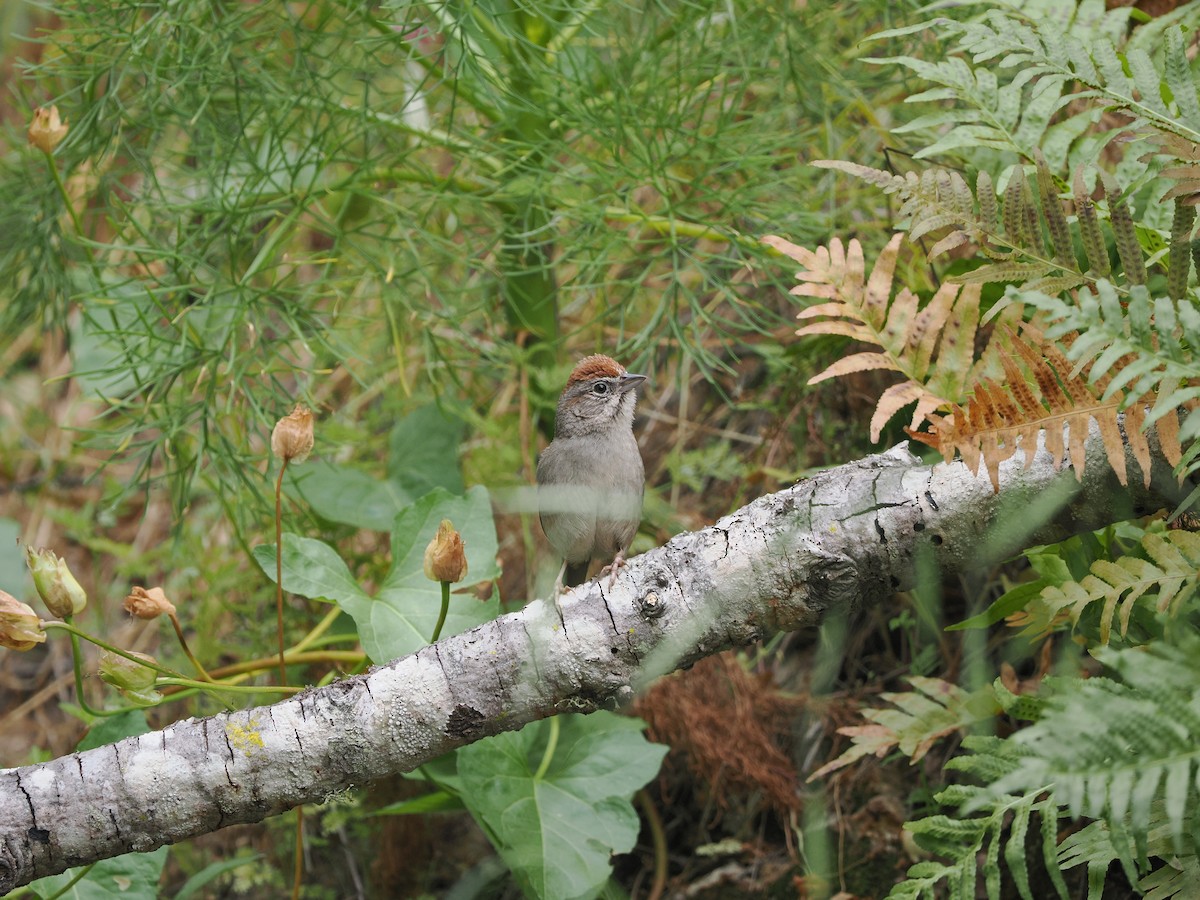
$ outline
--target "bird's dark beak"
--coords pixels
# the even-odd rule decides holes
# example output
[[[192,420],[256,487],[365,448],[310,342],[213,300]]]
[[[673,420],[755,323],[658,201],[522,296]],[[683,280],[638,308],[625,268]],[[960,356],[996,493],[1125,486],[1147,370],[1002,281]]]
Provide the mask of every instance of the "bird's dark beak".
[[[637,388],[643,382],[647,381],[647,376],[639,374],[625,373],[619,377],[619,389],[622,394]]]

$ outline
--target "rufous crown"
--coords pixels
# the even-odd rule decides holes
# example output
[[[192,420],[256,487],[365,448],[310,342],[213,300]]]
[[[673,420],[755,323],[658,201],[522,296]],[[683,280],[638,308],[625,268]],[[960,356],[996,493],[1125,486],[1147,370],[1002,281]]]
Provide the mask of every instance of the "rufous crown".
[[[627,371],[613,359],[605,355],[595,354],[582,359],[577,365],[571,374],[567,383],[568,387],[579,382],[600,378],[619,377]]]

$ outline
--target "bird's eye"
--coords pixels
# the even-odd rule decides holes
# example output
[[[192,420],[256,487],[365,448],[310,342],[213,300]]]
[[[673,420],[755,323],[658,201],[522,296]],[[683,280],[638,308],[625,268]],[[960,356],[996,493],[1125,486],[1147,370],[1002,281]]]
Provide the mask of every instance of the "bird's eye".
[[[592,390],[595,395],[604,395],[608,393],[609,387],[607,383],[603,381],[600,381],[593,385]]]

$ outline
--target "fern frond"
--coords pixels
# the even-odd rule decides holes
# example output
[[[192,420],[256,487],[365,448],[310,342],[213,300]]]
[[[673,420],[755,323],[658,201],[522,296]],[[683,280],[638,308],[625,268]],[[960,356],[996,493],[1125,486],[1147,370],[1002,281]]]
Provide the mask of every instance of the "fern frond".
[[[1038,149],[1035,154],[1039,195],[1042,207],[1042,212],[1047,224],[1056,261],[1060,262],[1065,267],[1075,268],[1077,264],[1074,253],[1069,226],[1058,196],[1058,190],[1042,152]]]
[[[1080,230],[1081,238],[1090,268],[1088,272],[1104,278],[1110,273],[1111,267],[1106,244],[1100,226],[1093,199],[1086,189],[1084,179],[1084,170],[1082,166],[1076,168],[1074,180],[1074,198],[1077,222]]]
[[[1146,272],[1141,247],[1138,241],[1132,216],[1121,191],[1115,180],[1102,170],[1100,174],[1104,187],[1109,209],[1109,220],[1114,235],[1117,251],[1127,280],[1134,285],[1146,284]]]
[[[1127,828],[1142,845],[1155,821],[1154,804],[1160,800],[1175,853],[1196,855],[1196,844],[1188,813],[1200,799],[1196,776],[1200,770],[1200,641],[1191,635],[1175,647],[1160,640],[1143,648],[1120,650],[1101,648],[1093,652],[1120,679],[1096,678],[1066,682],[1063,690],[1049,698],[1044,718],[1013,735],[1011,741],[1025,752],[1020,767],[993,783],[993,790],[1001,794],[1053,785],[1054,794],[1072,817],[1106,818],[1110,828]]]
[[[1060,585],[1048,585],[1021,612],[1009,617],[1009,625],[1021,627],[1033,638],[1070,622],[1077,629],[1085,614],[1098,608],[1098,641],[1101,646],[1110,642],[1114,620],[1120,637],[1127,638],[1132,614],[1139,603],[1170,619],[1178,618],[1185,605],[1195,597],[1200,583],[1200,535],[1178,530],[1161,533],[1149,532],[1142,538],[1141,549],[1147,557],[1123,555],[1114,560],[1099,559],[1092,562],[1089,573],[1079,581],[1067,581]]]
[[[1040,432],[1044,432],[1045,449],[1052,455],[1056,466],[1068,457],[1079,478],[1086,460],[1085,444],[1093,419],[1097,424],[1109,462],[1121,483],[1127,484],[1125,453],[1127,440],[1141,466],[1146,484],[1150,477],[1150,451],[1144,435],[1136,428],[1121,429],[1119,415],[1124,397],[1119,391],[1100,396],[1077,372],[1073,372],[1068,358],[1031,325],[1026,324],[1019,339],[1012,333],[1009,341],[991,343],[1005,372],[1003,379],[983,378],[975,385],[974,396],[965,404],[953,404],[948,415],[929,414],[930,430],[928,434],[908,429],[909,436],[936,448],[948,462],[957,452],[968,467],[978,472],[985,466],[994,487],[999,488],[999,464],[1023,449],[1026,466],[1031,465]]]
[[[1196,360],[1192,349],[1200,345],[1200,312],[1188,298],[1178,302],[1168,297],[1152,298],[1143,286],[1131,287],[1126,303],[1111,283],[1101,280],[1095,286],[1095,293],[1082,288],[1074,301],[1040,292],[1012,292],[1012,296],[1042,314],[1048,338],[1053,339],[1080,331],[1067,350],[1067,356],[1074,364],[1071,375],[1086,371],[1089,382],[1101,389],[1104,402],[1119,395],[1133,422],[1127,424],[1131,436],[1138,426],[1156,426],[1165,458],[1177,466],[1182,458],[1180,443],[1200,437],[1200,421],[1195,410],[1200,401],[1200,361]],[[1176,410],[1180,408],[1192,410],[1181,429]]]
[[[910,692],[881,694],[881,699],[895,707],[863,710],[861,715],[873,724],[862,726],[847,726],[838,729],[838,733],[852,738],[852,745],[838,757],[816,770],[807,780],[813,781],[869,755],[881,758],[894,749],[899,749],[914,764],[921,760],[937,740],[955,732],[967,729],[979,722],[991,720],[1000,710],[992,686],[969,692],[941,679],[911,676],[907,679],[916,690]]]
[[[1057,828],[1060,813],[1052,798],[1039,789],[1002,794],[987,787],[953,783],[934,797],[941,806],[955,810],[955,815],[933,815],[905,825],[922,848],[949,860],[948,864],[929,860],[910,867],[905,881],[895,886],[888,898],[941,897],[939,885],[945,884],[954,897],[976,897],[982,868],[985,895],[991,900],[999,900],[1001,893],[1001,857],[1023,900],[1035,900],[1029,880],[1028,833],[1035,820],[1040,822],[1041,841],[1035,844],[1059,897],[1069,897],[1058,865]],[[951,759],[947,766],[980,778],[986,783],[1021,771],[1023,750],[1010,742],[994,738],[966,737],[963,746],[972,752]]]
[[[882,394],[871,423],[872,440],[878,440],[884,424],[904,405],[917,402],[911,427],[918,427],[933,410],[944,407],[965,395],[973,361],[975,331],[979,315],[979,288],[945,283],[921,309],[916,295],[902,287],[892,298],[892,281],[903,236],[897,233],[881,252],[867,278],[861,244],[852,240],[846,248],[837,238],[813,252],[772,235],[762,240],[804,267],[796,276],[800,282],[790,293],[829,301],[804,308],[796,317],[806,323],[795,332],[800,336],[828,334],[848,337],[879,348],[843,357],[809,380],[810,384],[856,371],[881,369],[899,372],[907,379]],[[934,366],[935,349],[940,347]]]
[[[811,165],[844,172],[878,187],[900,200],[896,221],[906,224],[910,240],[937,237],[926,256],[931,260],[971,242],[990,262],[954,278],[962,284],[1016,282],[1023,289],[1055,293],[1070,290],[1111,273],[1108,251],[1096,206],[1085,186],[1082,169],[1076,171],[1073,188],[1077,225],[1087,258],[1086,270],[1075,256],[1072,227],[1063,208],[1058,186],[1043,156],[1035,154],[1037,200],[1022,166],[1013,167],[1000,208],[990,176],[980,171],[974,195],[959,173],[936,168],[917,174],[896,175],[864,165],[835,160],[816,160]],[[1104,174],[1110,219],[1118,254],[1130,283],[1144,283],[1147,273],[1131,215],[1115,180]]]
[[[953,126],[917,156],[942,153],[966,146],[999,147],[1029,158],[1032,147],[1051,145],[1046,135],[1054,114],[1064,106],[1063,87],[1070,82],[1080,82],[1086,89],[1069,94],[1070,100],[1092,100],[1085,125],[1095,124],[1103,110],[1120,110],[1134,119],[1134,125],[1146,125],[1200,143],[1200,106],[1178,29],[1167,28],[1162,74],[1145,48],[1131,41],[1122,54],[1112,39],[1123,31],[1118,22],[1129,13],[1116,10],[1088,21],[1082,7],[1064,29],[1063,22],[1052,17],[1035,23],[1010,12],[994,10],[973,21],[932,20],[925,26],[952,44],[942,62],[931,63],[905,56],[869,60],[876,63],[902,65],[938,87],[908,99],[912,101],[954,99],[963,107],[913,122],[908,129]],[[1056,147],[1051,162],[1057,167],[1064,164],[1068,147]],[[1003,82],[993,74],[997,69],[1009,76]],[[876,40],[895,33],[883,32]]]
[[[907,880],[893,889],[892,897],[937,897],[948,886],[952,896],[976,897],[981,873],[986,897],[1000,896],[999,861],[1002,857],[1020,897],[1033,900],[1027,848],[1040,846],[1041,860],[1058,896],[1069,896],[1062,871],[1086,865],[1091,896],[1099,897],[1110,865],[1119,861],[1130,881],[1155,897],[1192,896],[1200,883],[1195,814],[1200,784],[1200,639],[1188,637],[1178,647],[1159,642],[1146,648],[1096,651],[1097,657],[1116,677],[1049,678],[1042,682],[1042,714],[1036,722],[1006,739],[967,736],[962,743],[967,752],[950,760],[946,766],[980,780],[984,786],[954,783],[934,797],[948,812],[907,824],[919,844],[945,861],[926,861],[910,868]],[[1063,815],[1096,819],[1058,844],[1059,823]],[[1027,839],[1035,819],[1040,822],[1040,842]]]
[[[1171,300],[1180,301],[1185,297],[1191,262],[1190,253],[1192,228],[1196,218],[1196,207],[1181,200],[1175,199],[1168,260],[1167,293]]]
[[[1139,881],[1137,886],[1144,894],[1144,900],[1169,900],[1176,897],[1186,900],[1194,894],[1200,882],[1200,859],[1193,855],[1170,860]]]

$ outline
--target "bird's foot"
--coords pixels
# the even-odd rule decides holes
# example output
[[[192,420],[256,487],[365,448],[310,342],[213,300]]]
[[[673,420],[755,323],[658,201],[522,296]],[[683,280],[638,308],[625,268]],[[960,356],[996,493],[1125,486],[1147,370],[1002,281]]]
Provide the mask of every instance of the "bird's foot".
[[[614,586],[617,575],[620,569],[626,565],[623,551],[617,554],[612,563],[601,569],[599,576],[609,575],[608,588],[611,590]]]
[[[564,559],[563,563],[558,573],[553,590],[553,597],[555,608],[561,621],[563,618],[563,613],[560,600],[562,595],[566,593],[566,588],[564,582],[567,566],[567,561]]]

